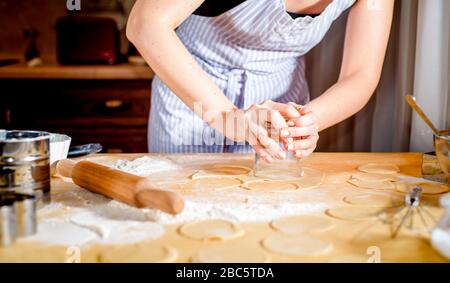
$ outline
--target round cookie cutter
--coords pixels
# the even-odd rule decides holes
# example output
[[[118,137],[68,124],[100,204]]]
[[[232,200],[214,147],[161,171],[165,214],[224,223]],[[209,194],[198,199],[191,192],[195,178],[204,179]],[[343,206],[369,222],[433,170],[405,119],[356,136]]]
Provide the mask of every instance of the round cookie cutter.
[[[7,246],[13,244],[17,238],[31,236],[37,233],[37,219],[36,196],[28,194],[2,192],[0,195],[0,246]]]

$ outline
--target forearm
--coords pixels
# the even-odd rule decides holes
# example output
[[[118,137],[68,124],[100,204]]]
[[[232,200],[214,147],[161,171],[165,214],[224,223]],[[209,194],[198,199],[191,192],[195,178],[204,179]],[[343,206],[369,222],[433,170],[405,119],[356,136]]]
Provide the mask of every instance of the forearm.
[[[350,117],[362,109],[368,102],[376,87],[376,83],[369,80],[360,72],[342,78],[334,85],[319,97],[307,104],[307,106],[314,114],[320,131],[324,130]]]
[[[153,70],[160,78],[190,109],[194,111],[204,119],[208,119],[204,114],[213,112],[220,113],[231,111],[235,108],[232,102],[225,96],[221,90],[208,76],[198,64],[181,41],[175,32],[175,28],[169,23],[163,20],[152,20],[147,23],[143,23],[142,16],[135,16],[135,18],[142,18],[134,23],[131,17],[127,31],[127,35]],[[207,122],[214,123],[214,121],[208,121]]]

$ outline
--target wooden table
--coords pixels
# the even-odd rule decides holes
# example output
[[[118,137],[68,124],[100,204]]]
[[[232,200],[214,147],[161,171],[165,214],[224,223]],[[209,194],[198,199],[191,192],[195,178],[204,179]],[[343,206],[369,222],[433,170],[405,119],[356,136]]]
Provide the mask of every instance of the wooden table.
[[[292,257],[270,254],[270,262],[344,262],[351,261],[364,262],[373,256],[378,250],[381,262],[445,262],[446,260],[433,250],[427,238],[422,238],[406,233],[393,240],[387,233],[387,228],[379,223],[364,221],[347,221],[335,219],[336,227],[333,231],[320,234],[321,239],[329,241],[333,244],[334,248],[331,253],[316,257]],[[323,185],[314,190],[299,192],[295,197],[296,202],[313,201],[319,194],[321,199],[325,199],[330,207],[344,205],[342,200],[344,196],[360,194],[361,190],[347,183],[346,180],[358,166],[370,162],[393,163],[399,166],[403,175],[420,177],[421,173],[422,154],[414,153],[316,153],[301,162],[302,166],[322,170],[326,175]],[[51,247],[43,245],[29,245],[17,244],[9,248],[0,248],[0,261],[67,261],[67,247]],[[178,262],[189,262],[197,250],[214,244],[183,238],[177,231],[180,225],[166,225],[166,232],[164,236],[155,240],[147,241],[137,244],[143,247],[150,245],[170,245],[178,251]],[[225,159],[227,163],[252,166],[252,155],[212,154],[183,154],[176,157],[195,160],[192,164],[197,164],[193,170],[209,166],[213,163],[223,163]],[[264,222],[240,223],[245,230],[245,236],[229,241],[231,246],[247,245],[259,248],[261,240],[268,235],[275,233],[267,221]],[[96,262],[100,253],[109,246],[96,245],[82,250],[81,257],[82,262]],[[52,188],[53,192],[72,189],[76,186],[55,177],[52,181]],[[98,155],[99,160],[110,161],[120,159],[132,159],[143,155]],[[427,197],[427,203],[435,215],[440,215],[443,211],[438,206],[438,197]],[[172,180],[178,183],[183,174]],[[155,176],[156,179],[167,179],[167,176]],[[315,214],[324,216],[323,211]]]

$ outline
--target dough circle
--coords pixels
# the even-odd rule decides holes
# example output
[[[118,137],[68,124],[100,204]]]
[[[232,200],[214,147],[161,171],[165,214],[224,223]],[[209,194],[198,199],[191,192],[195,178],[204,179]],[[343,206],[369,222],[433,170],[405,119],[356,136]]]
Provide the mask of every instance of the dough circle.
[[[244,234],[244,230],[237,224],[230,221],[224,220],[205,220],[203,221],[193,222],[182,225],[179,230],[180,234],[188,238],[197,240],[208,241],[218,241],[237,238]]]
[[[298,179],[294,180],[270,180],[266,179],[262,180],[252,180],[248,181],[241,186],[242,188],[250,190],[257,190],[275,192],[294,192],[292,191],[311,189],[319,187],[323,182],[325,175],[321,171],[309,168],[302,168],[304,173],[303,176]]]
[[[425,182],[424,183],[410,184],[412,185],[405,184],[401,184],[397,185],[397,191],[399,192],[406,193],[411,186],[411,188],[415,185],[419,185],[422,189],[422,194],[427,195],[435,195],[442,194],[448,192],[449,192],[450,188],[448,186],[441,184]]]
[[[259,249],[254,247],[242,246],[237,247],[234,245],[221,245],[200,249],[192,258],[192,262],[197,263],[265,263],[269,262],[269,258],[266,253]]]
[[[336,207],[326,210],[326,214],[334,218],[345,220],[361,220],[373,218],[377,216],[378,214],[382,212],[382,209],[374,207],[358,206],[339,206],[341,207]]]
[[[333,245],[331,243],[323,241],[317,238],[307,235],[300,235],[296,236],[279,234],[269,236],[262,241],[262,246],[269,251],[273,253],[290,256],[316,256],[324,254],[331,251],[333,249]]]
[[[368,173],[383,174],[395,174],[399,172],[400,172],[400,170],[398,166],[394,164],[388,163],[370,163],[368,164],[362,165],[358,167],[358,170],[364,172]]]
[[[241,186],[243,188],[249,190],[265,191],[278,192],[290,192],[298,190],[300,187],[296,184],[292,182],[288,181],[283,181],[263,180],[253,180],[247,182]]]
[[[388,181],[378,182],[373,182],[363,181],[356,179],[351,179],[347,182],[359,188],[370,189],[390,190],[394,190],[396,189],[396,185],[392,182]]]
[[[349,196],[344,197],[344,202],[348,203],[348,204],[365,206],[372,207],[379,207],[384,208],[397,207],[405,203],[404,199],[400,197],[390,195],[372,194],[361,194],[357,195]]]
[[[214,190],[212,189],[220,190],[224,190],[239,186],[243,184],[242,180],[238,178],[221,177],[217,177],[207,176],[209,177],[204,177],[192,180],[182,187],[185,189],[200,190]]]
[[[334,227],[334,224],[328,219],[323,217],[306,215],[295,215],[276,219],[271,222],[271,226],[276,230],[281,232],[285,234],[292,235],[299,234],[307,232],[320,232],[328,230]]]
[[[351,179],[354,179],[365,182],[386,182],[390,181],[395,182],[399,180],[399,178],[390,174],[384,174],[370,173],[362,172],[358,172],[353,174]]]
[[[191,179],[194,180],[202,178],[217,177],[229,177],[244,176],[248,175],[253,171],[251,168],[243,166],[233,165],[213,165],[212,167],[207,169],[208,170],[201,170],[196,173],[192,175]]]
[[[99,261],[105,263],[171,263],[176,261],[178,257],[178,251],[172,247],[164,245],[145,244],[135,244],[133,245],[109,246],[100,251],[99,257]]]

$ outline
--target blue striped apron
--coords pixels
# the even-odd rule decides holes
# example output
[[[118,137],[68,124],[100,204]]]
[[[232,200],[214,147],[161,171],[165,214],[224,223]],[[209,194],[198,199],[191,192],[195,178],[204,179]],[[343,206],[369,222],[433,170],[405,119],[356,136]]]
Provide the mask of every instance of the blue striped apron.
[[[220,87],[227,97],[231,101],[240,109],[246,109],[252,105],[271,100],[283,103],[292,102],[305,105],[309,99],[309,92],[305,76],[305,62],[303,56],[321,41],[333,22],[347,9],[353,5],[356,0],[335,0],[330,3],[321,15],[313,18],[308,16],[294,19],[286,12],[284,0],[248,0],[216,17],[208,17],[191,15],[177,28],[176,33],[195,59],[214,82]],[[227,139],[219,132],[210,127],[187,107],[156,75],[152,84],[152,95],[149,128],[149,151],[157,153],[233,152],[238,153],[251,152],[253,148],[243,143],[236,143]]]

